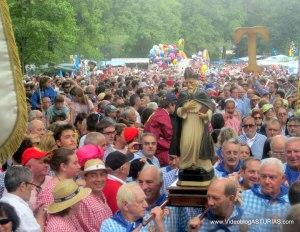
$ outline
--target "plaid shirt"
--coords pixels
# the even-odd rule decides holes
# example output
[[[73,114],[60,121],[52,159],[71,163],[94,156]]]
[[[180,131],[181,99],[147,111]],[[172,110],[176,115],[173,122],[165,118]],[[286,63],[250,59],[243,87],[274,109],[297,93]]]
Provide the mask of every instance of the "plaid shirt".
[[[180,170],[176,169],[172,169],[171,171],[163,173],[163,185],[161,189],[161,193],[164,194],[168,194],[167,188],[178,178],[178,171]]]
[[[111,218],[104,220],[100,228],[99,232],[128,232],[127,228],[126,227],[115,220]],[[144,227],[141,228],[140,232],[148,232],[148,228]],[[139,225],[135,225],[135,229],[137,226]]]
[[[241,225],[237,223],[238,224],[231,224],[229,223],[227,224],[222,221],[215,220],[205,217],[203,220],[203,222],[200,228],[200,232],[206,232],[210,231],[217,232],[239,232],[240,230]],[[229,221],[232,220],[238,220],[243,219],[243,211],[239,206],[235,205],[232,213],[228,219]],[[219,224],[216,223],[219,222]]]
[[[5,176],[5,173],[7,172],[1,172],[0,175],[0,198],[1,198],[4,192],[5,188],[4,180]]]
[[[53,179],[49,180],[45,186],[43,186],[41,192],[37,194],[36,208],[45,207],[49,206],[50,204],[54,202],[54,198],[52,192],[55,186],[58,181],[59,180],[55,178],[51,178]]]
[[[88,197],[82,200],[79,205],[79,209],[76,213],[76,218],[77,218],[80,225],[84,230],[84,231],[95,232],[99,231],[99,228],[104,220],[109,218],[113,215],[112,214],[111,210],[107,204],[106,200],[103,194],[103,193],[96,195],[92,193],[88,196]]]
[[[261,189],[259,186],[257,192],[262,196],[258,196],[254,191],[253,188],[245,191],[242,194],[243,205],[243,209],[247,212],[247,219],[254,221],[249,227],[249,231],[269,232],[272,231],[281,231],[281,227],[280,223],[275,223],[278,221],[284,219],[290,206],[287,194],[284,195],[278,199],[272,200],[267,199],[261,191]]]
[[[187,225],[189,218],[189,216],[186,208],[182,207],[167,207],[169,210],[169,215],[167,215],[164,219],[164,225],[165,231],[172,232],[177,232],[187,231]],[[166,195],[161,195],[157,200],[155,203],[148,207],[148,208],[145,214],[145,218],[147,218],[150,214],[151,209],[162,204],[165,200],[166,199]],[[151,228],[154,228],[154,223],[152,220],[147,226]]]
[[[86,231],[82,228],[80,226],[77,219],[76,219],[72,213],[68,215],[61,217],[63,216],[50,215],[45,227],[45,232],[69,232],[74,231],[78,232],[82,232]]]

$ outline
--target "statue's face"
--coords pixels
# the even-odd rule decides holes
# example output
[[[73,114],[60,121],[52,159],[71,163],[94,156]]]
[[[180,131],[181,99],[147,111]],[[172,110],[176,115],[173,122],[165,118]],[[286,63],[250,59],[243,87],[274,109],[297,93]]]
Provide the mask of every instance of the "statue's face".
[[[189,78],[185,80],[185,83],[189,93],[193,93],[195,90],[197,86],[197,80],[190,78]]]

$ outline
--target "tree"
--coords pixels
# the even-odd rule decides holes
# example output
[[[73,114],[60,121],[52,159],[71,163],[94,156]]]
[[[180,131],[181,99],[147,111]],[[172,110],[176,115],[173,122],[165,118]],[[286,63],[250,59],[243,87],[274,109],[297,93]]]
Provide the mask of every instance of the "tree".
[[[103,10],[103,6],[104,0],[69,0],[74,9],[77,29],[76,32],[76,36],[74,53],[79,54],[84,57],[88,58],[97,59],[102,56],[101,55],[100,45],[103,43],[104,37],[101,30],[103,26],[101,15],[102,17]]]
[[[23,69],[26,64],[34,63],[38,65],[51,62],[58,62],[64,60],[72,52],[74,47],[76,26],[75,24],[73,8],[67,0],[53,0],[49,1],[25,0],[20,1],[12,0],[9,3],[16,40],[19,49],[21,62]]]

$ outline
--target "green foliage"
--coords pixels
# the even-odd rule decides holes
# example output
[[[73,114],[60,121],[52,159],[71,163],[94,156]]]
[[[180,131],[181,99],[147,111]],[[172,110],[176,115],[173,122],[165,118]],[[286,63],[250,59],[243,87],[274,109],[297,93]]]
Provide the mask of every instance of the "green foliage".
[[[262,25],[269,27],[271,42],[267,45],[258,39],[258,53],[270,53],[271,48],[276,48],[282,53],[287,53],[289,44],[293,40],[298,48],[300,44],[300,19],[298,15],[300,4],[299,0],[171,0],[39,0],[9,0],[9,4],[16,38],[20,53],[22,65],[33,63],[37,64],[67,62],[70,54],[78,54],[82,57],[96,59],[109,59],[113,57],[146,57],[153,44],[166,43],[175,43],[181,37],[185,39],[185,50],[188,55],[207,48],[212,58],[224,57],[226,49],[234,48],[233,35],[235,27]],[[246,41],[244,38],[237,48],[238,55],[244,56],[247,51]]]
[[[67,0],[55,0],[49,1],[35,0],[11,0],[9,3],[16,40],[20,53],[21,61],[22,65],[31,63],[40,64],[51,62],[58,62],[64,59],[73,52],[75,41],[75,37],[76,27],[73,8]]]

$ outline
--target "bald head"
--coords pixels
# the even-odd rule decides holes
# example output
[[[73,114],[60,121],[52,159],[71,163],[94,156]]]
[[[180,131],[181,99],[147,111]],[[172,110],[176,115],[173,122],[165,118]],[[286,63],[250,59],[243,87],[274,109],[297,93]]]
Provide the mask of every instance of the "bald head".
[[[237,191],[237,187],[235,182],[233,180],[226,178],[220,178],[222,179],[217,179],[212,182],[209,186],[208,189],[217,189],[221,190],[224,194],[226,196],[236,195]]]
[[[287,140],[285,136],[281,135],[277,135],[271,138],[270,146],[271,150],[271,155],[272,157],[280,159],[283,163],[284,162],[286,161],[285,152],[285,145]]]
[[[85,139],[84,142],[85,145],[89,144],[93,144],[93,145],[102,147],[106,146],[106,139],[104,135],[102,133],[98,132],[91,132],[87,134]]]

